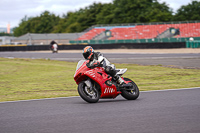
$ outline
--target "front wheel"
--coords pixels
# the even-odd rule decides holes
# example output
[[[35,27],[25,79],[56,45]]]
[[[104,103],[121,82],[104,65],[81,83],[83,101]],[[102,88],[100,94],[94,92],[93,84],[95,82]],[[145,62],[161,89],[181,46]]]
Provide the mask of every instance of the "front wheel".
[[[124,78],[125,81],[132,81],[130,82],[133,86],[134,87],[129,90],[123,90],[122,89],[121,94],[125,99],[130,100],[136,100],[139,96],[139,89],[137,85],[131,80],[127,78]]]
[[[94,103],[98,102],[100,97],[100,93],[95,87],[94,85],[92,90],[89,89],[91,88],[88,88],[84,82],[80,82],[78,86],[78,92],[82,99],[89,103]]]

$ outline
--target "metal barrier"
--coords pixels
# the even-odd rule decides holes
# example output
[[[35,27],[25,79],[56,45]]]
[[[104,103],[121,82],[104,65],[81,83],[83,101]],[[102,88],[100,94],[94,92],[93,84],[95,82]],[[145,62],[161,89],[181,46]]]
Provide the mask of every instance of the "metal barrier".
[[[193,41],[187,41],[186,44],[186,48],[200,48],[200,40],[197,40]]]
[[[189,41],[189,38],[154,38],[152,39],[139,39],[129,40],[131,39],[127,40],[71,40],[70,43],[73,44],[107,44],[122,43],[168,43],[181,42],[185,42]],[[200,37],[194,37],[194,40],[200,40]]]
[[[126,43],[122,42],[124,43],[120,43],[102,44],[89,44],[95,49],[119,49],[123,48],[132,49],[140,49],[161,48],[159,49],[166,48],[184,48],[186,47],[185,42],[171,42],[153,43]],[[33,46],[27,45],[29,46],[0,46],[0,52],[3,51],[34,51],[45,50],[49,50],[50,52],[49,45],[31,45]],[[87,45],[83,44],[80,44],[68,45],[63,44],[58,46],[58,50],[78,50],[82,49]]]

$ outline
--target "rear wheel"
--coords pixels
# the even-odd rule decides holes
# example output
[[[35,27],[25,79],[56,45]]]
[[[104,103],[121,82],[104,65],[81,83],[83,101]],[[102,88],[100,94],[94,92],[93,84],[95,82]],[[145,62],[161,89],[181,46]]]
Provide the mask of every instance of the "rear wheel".
[[[80,82],[78,86],[78,92],[82,99],[89,103],[94,103],[98,102],[100,97],[100,93],[95,87],[95,85],[94,85],[92,90],[89,89],[91,88],[88,88],[84,82],[85,81],[81,82]]]
[[[132,81],[130,82],[133,86],[133,87],[129,89],[131,90],[121,90],[121,94],[125,99],[130,100],[134,100],[138,98],[139,96],[139,89],[137,85],[131,80],[127,78],[124,78],[125,81]]]

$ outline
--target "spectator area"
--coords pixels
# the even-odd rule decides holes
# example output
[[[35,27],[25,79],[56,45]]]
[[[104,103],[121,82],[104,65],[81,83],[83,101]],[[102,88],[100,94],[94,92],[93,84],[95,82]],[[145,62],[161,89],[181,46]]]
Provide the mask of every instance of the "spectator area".
[[[83,35],[78,38],[78,40],[92,40],[94,37],[103,32],[107,29],[104,28],[93,28],[93,29],[87,32]]]
[[[107,30],[110,30],[112,34],[112,37],[108,38],[108,40],[113,40],[132,39],[144,39],[157,38],[158,35],[161,34],[167,30],[167,29],[172,28],[179,29],[180,33],[180,35],[173,36],[176,38],[183,37],[200,37],[200,23],[182,23],[180,24],[159,24],[145,25],[127,26],[116,26],[100,27],[96,27],[86,33],[78,38],[78,40],[91,40],[103,32]]]

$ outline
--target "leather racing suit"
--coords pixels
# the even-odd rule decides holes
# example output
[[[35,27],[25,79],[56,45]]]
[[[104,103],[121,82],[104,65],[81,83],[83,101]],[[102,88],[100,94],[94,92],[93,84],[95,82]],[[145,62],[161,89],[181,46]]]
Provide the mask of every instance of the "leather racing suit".
[[[116,69],[114,64],[112,64],[104,57],[103,56],[100,52],[94,52],[93,58],[87,62],[89,63],[85,64],[87,65],[87,67],[92,69],[96,67],[103,67],[106,73],[111,75],[112,76],[114,80],[118,81],[120,84],[124,83],[123,79],[118,75],[117,74]]]

